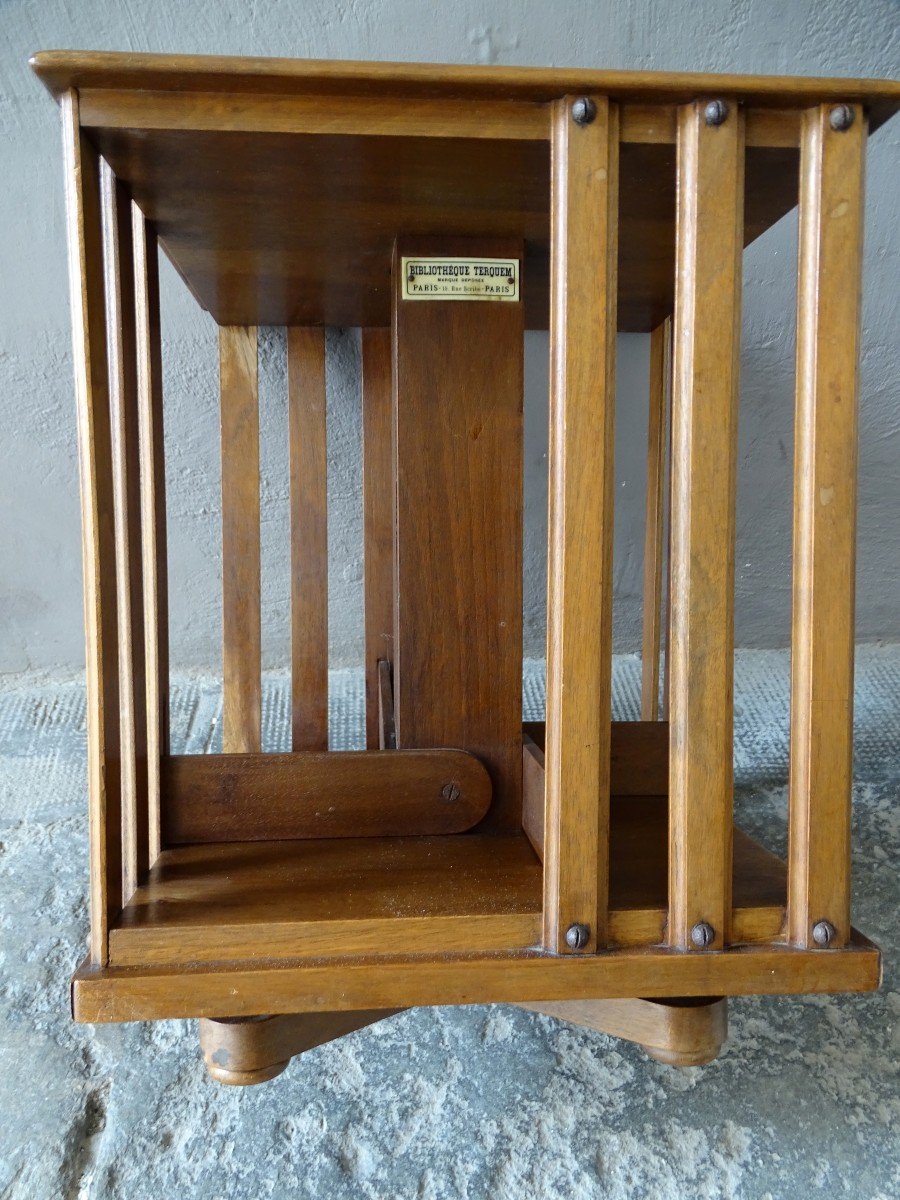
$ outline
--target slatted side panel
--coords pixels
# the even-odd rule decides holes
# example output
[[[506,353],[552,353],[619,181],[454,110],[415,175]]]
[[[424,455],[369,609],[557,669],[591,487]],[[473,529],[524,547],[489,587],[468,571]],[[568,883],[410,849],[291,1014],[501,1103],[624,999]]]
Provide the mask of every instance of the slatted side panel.
[[[595,120],[585,125],[575,123],[571,98],[555,105],[551,137],[550,493],[548,535],[548,622],[544,895],[544,945],[563,954],[574,949],[592,950],[605,944],[607,932],[611,696],[611,648],[613,453],[615,366],[618,175],[618,119],[617,108],[598,95]],[[588,936],[582,944],[566,942],[571,926],[586,926]]]
[[[114,488],[118,611],[123,884],[124,897],[129,899],[149,867],[149,845],[147,788],[147,719],[143,591],[139,430],[137,380],[135,282],[130,196],[105,162],[101,168],[109,346],[111,422]]]
[[[139,420],[142,562],[144,598],[143,623],[145,641],[148,840],[148,860],[152,865],[161,849],[160,758],[169,752],[169,660],[167,536],[158,249],[156,233],[137,206],[132,204],[132,237],[134,258],[137,376],[137,397]]]
[[[365,329],[362,334],[363,489],[365,629],[366,744],[369,749],[380,749],[382,738],[380,703],[384,670],[379,671],[379,662],[393,663],[394,565],[394,490],[392,456],[391,387],[391,329]]]
[[[735,494],[741,262],[744,198],[744,135],[742,111],[732,103],[722,124],[708,124],[703,102],[682,106],[678,115],[676,273],[672,424],[670,773],[669,940],[678,949],[722,948],[728,941],[731,916],[733,798],[733,645]]]
[[[646,721],[659,719],[659,693],[663,555],[665,524],[664,490],[671,369],[671,320],[667,319],[652,331],[650,341],[650,372],[643,597],[641,719]]]
[[[261,745],[260,489],[257,330],[253,327],[220,327],[220,394],[221,412],[224,700],[223,711],[223,749],[227,752],[259,752]]]
[[[789,834],[788,933],[796,946],[845,946],[850,935],[850,796],[852,776],[852,736],[858,347],[863,205],[864,112],[853,105],[850,128],[832,128],[830,105],[805,112],[801,138],[800,211],[794,517],[794,547]]]
[[[328,597],[326,395],[324,330],[314,328],[291,327],[287,330],[291,538],[292,750],[328,750]]]
[[[77,93],[69,92],[61,99],[69,266],[83,537],[84,607],[86,635],[86,669],[90,876],[90,956],[93,966],[104,966],[108,960],[108,930],[122,907],[122,880],[117,592],[114,515],[114,484],[108,384],[99,166],[98,155],[80,129]]]

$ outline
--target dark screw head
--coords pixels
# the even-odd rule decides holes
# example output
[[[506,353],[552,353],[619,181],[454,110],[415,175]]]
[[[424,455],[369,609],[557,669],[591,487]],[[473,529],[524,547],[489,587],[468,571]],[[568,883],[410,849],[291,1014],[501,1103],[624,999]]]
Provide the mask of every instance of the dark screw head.
[[[835,927],[828,921],[823,919],[815,923],[812,930],[812,935],[814,943],[820,947],[827,947],[832,941],[836,934]]]
[[[724,100],[716,99],[707,103],[704,110],[704,117],[705,121],[708,126],[718,126],[724,123],[728,116],[729,112],[728,104]]]
[[[829,116],[829,122],[832,129],[839,132],[848,130],[853,123],[854,117],[854,110],[849,104],[837,104],[831,110]]]
[[[454,782],[448,782],[442,789],[441,794],[444,799],[449,802],[454,802],[459,799],[461,792],[459,786]]]
[[[587,925],[580,923],[574,923],[567,929],[565,937],[566,944],[573,950],[577,950],[583,948],[588,942],[590,935],[590,931]]]
[[[694,946],[698,948],[704,948],[712,944],[715,938],[715,932],[712,926],[708,922],[702,921],[694,925],[691,931],[691,940]]]
[[[572,105],[572,117],[575,123],[580,126],[588,125],[594,121],[597,114],[597,108],[595,103],[590,97],[582,97],[575,100]]]

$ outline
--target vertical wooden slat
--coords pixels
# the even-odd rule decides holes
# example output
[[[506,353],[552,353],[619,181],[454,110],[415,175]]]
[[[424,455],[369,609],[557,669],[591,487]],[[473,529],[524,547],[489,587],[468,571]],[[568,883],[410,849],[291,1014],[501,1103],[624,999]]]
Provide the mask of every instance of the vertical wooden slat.
[[[221,456],[222,460],[223,645],[224,702],[223,723],[223,748],[225,752],[259,752],[261,733],[260,509],[258,373],[256,327],[220,327]]]
[[[292,746],[294,750],[328,750],[328,581],[325,345],[323,329],[294,327],[288,329],[288,371],[291,534],[292,715]]]
[[[664,492],[667,415],[669,394],[671,322],[668,318],[651,332],[645,539],[644,548],[642,667],[641,720],[657,721],[659,713],[660,630],[661,618],[664,521]]]
[[[865,117],[857,105],[850,128],[834,130],[828,105],[804,113],[801,144],[796,417],[795,430],[794,545],[788,903],[788,936],[800,947],[814,946],[813,927],[823,920],[834,928],[831,947],[845,945],[850,935],[850,798],[852,775],[852,734],[858,350],[859,335]]]
[[[673,352],[671,551],[671,619],[669,941],[680,949],[703,948],[703,925],[713,930],[707,948],[720,948],[728,941],[731,909],[733,795],[733,647],[735,490],[744,190],[744,136],[742,111],[733,104],[723,124],[707,124],[703,102],[683,106],[678,113],[676,264]]]
[[[156,233],[137,206],[132,203],[132,235],[134,258],[138,415],[139,422],[140,482],[146,688],[148,846],[148,861],[151,866],[160,852],[160,758],[169,752],[169,668],[167,534],[158,250]]]
[[[391,329],[365,329],[362,333],[363,490],[365,630],[366,742],[368,749],[378,749],[382,737],[379,710],[379,661],[393,661],[394,504],[392,463],[391,380]]]
[[[130,196],[105,161],[101,169],[109,347],[109,370],[116,540],[119,658],[123,892],[126,901],[132,894],[149,866],[147,787],[147,726],[143,594],[140,472],[135,319],[135,289]]]
[[[83,539],[84,607],[86,650],[87,741],[90,863],[90,955],[93,965],[102,966],[108,961],[108,930],[122,906],[121,806],[119,762],[119,698],[113,471],[108,384],[99,169],[98,154],[80,128],[77,92],[70,91],[61,98],[71,308],[76,395]]]
[[[595,120],[582,126],[573,121],[571,98],[557,103],[552,124],[550,461],[544,911],[544,938],[547,949],[567,953],[566,932],[572,924],[588,925],[589,937],[582,949],[589,951],[605,944],[608,896],[614,420],[618,193],[618,115],[616,107],[598,95]]]

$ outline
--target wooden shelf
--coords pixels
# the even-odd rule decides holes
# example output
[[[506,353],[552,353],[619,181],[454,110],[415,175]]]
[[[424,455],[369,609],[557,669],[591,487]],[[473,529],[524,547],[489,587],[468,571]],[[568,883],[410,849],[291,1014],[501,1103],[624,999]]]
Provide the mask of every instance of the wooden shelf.
[[[542,918],[542,865],[524,836],[461,835],[436,837],[308,840],[186,846],[165,850],[109,935],[111,966],[247,960],[520,950],[539,944]],[[653,797],[622,797],[612,803],[610,934],[613,947],[652,945],[663,940],[667,881],[666,800]],[[739,830],[735,830],[734,941],[750,943],[778,937],[784,920],[785,866]]]
[[[540,863],[525,837],[439,836],[434,837],[307,840],[187,846],[165,851],[151,870],[147,884],[138,889],[110,937],[110,962],[116,965],[242,959],[455,952],[529,947],[540,938],[542,875]]]

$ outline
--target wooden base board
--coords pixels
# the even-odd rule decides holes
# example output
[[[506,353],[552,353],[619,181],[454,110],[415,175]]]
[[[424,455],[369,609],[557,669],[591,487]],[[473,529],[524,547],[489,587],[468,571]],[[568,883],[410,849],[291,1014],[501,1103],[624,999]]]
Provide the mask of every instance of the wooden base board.
[[[79,1021],[95,1023],[178,1018],[255,1016],[260,1013],[322,1012],[437,1005],[531,1001],[561,1001],[635,997],[719,996],[873,991],[881,984],[881,957],[877,947],[855,931],[848,948],[800,950],[782,944],[738,947],[725,952],[684,953],[662,946],[631,949],[586,956],[556,956],[537,951],[508,953],[319,960],[287,963],[255,962],[169,967],[98,968],[85,961],[74,975],[72,993],[73,1016]]]

